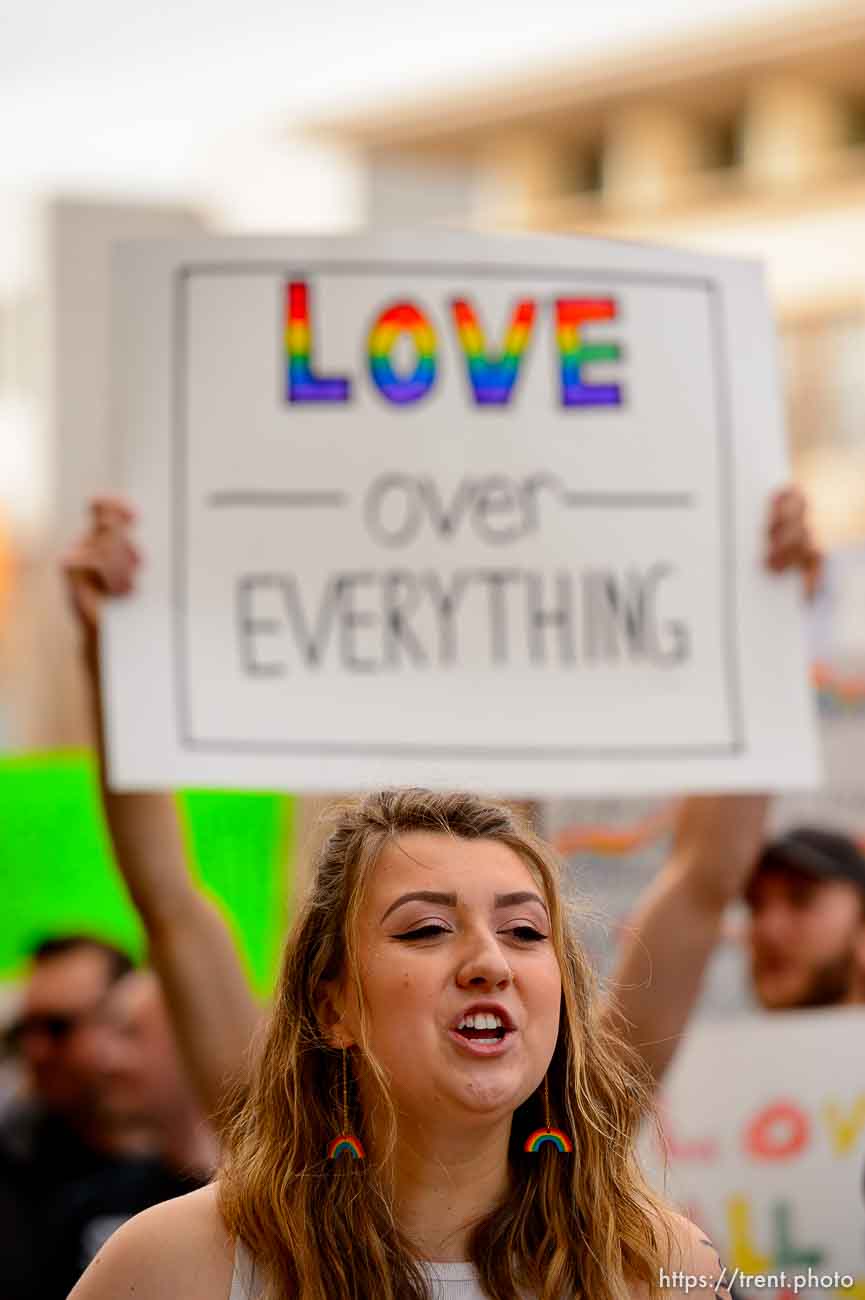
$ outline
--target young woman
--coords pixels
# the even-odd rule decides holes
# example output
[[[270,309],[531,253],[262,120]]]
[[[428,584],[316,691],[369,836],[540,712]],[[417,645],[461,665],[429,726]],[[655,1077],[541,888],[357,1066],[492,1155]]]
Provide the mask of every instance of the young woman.
[[[377,793],[342,807],[319,857],[315,878],[288,942],[276,1000],[249,1090],[229,1134],[218,1184],[145,1213],[115,1233],[74,1290],[72,1300],[411,1300],[518,1300],[610,1300],[678,1291],[676,1272],[700,1279],[690,1290],[717,1291],[721,1269],[714,1250],[697,1228],[676,1216],[652,1194],[637,1168],[633,1142],[647,1104],[642,1081],[601,1016],[592,974],[564,905],[554,854],[503,806],[468,794],[404,789]]]

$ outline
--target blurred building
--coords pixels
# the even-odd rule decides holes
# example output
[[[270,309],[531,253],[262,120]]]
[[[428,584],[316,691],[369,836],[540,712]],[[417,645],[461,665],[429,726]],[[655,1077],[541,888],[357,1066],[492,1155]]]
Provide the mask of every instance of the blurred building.
[[[385,105],[375,112],[318,123],[317,131],[364,150],[367,161],[370,224],[411,225],[432,220],[487,227],[565,232],[666,243],[764,260],[778,315],[794,471],[811,494],[821,537],[830,545],[865,537],[865,77],[865,6],[821,4],[809,17],[785,15],[760,25],[734,26],[685,42],[658,44],[489,86],[467,88],[440,98]]]

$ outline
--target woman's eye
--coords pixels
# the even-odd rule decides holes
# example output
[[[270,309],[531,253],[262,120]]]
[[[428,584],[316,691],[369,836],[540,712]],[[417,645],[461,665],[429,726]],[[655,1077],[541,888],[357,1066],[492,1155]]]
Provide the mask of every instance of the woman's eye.
[[[536,942],[545,940],[547,936],[531,926],[518,926],[505,932],[523,942]]]
[[[409,941],[426,938],[434,937],[448,932],[446,927],[433,924],[429,924],[393,937],[402,941]]]

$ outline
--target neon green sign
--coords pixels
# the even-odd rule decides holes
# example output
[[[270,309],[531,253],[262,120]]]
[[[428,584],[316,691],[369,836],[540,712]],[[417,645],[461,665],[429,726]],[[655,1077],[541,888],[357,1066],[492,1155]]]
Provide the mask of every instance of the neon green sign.
[[[15,977],[34,942],[49,936],[84,931],[114,942],[141,958],[145,939],[114,862],[101,814],[93,758],[87,752],[40,754],[0,760],[0,878],[3,884],[3,919],[0,923],[0,978]],[[189,791],[178,796],[193,871],[229,920],[255,991],[265,997],[272,987],[289,914],[295,802],[291,795]]]

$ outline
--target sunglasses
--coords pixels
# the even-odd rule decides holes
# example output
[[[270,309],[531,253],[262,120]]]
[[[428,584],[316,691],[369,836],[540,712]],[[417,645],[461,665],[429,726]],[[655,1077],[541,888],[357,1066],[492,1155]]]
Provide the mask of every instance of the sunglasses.
[[[3,1044],[8,1055],[18,1053],[26,1040],[36,1037],[48,1038],[56,1047],[62,1045],[78,1027],[93,1016],[94,1011],[74,1015],[58,1013],[34,1013],[21,1017],[10,1025],[3,1036]]]

